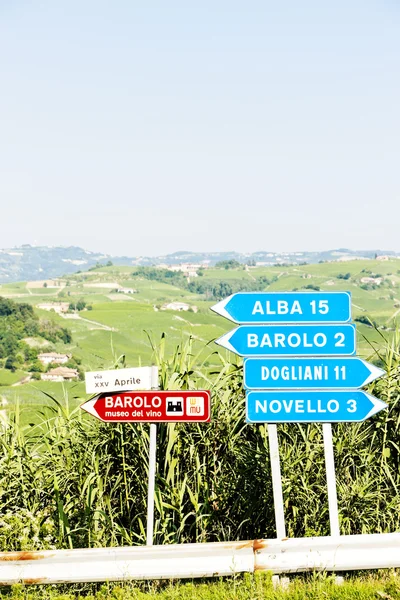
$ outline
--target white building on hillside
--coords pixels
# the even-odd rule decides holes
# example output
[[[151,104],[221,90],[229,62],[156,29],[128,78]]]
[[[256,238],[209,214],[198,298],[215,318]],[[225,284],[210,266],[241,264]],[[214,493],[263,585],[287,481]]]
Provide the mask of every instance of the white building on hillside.
[[[204,268],[204,265],[199,264],[195,264],[183,263],[185,264],[174,265],[170,265],[168,266],[168,270],[175,272],[181,272],[187,277],[196,277],[198,276],[197,272],[200,268]]]
[[[378,277],[364,277],[360,279],[361,283],[363,283],[367,284],[370,283],[374,284],[379,285],[382,283],[382,278]]]
[[[165,304],[162,306],[162,310],[186,311],[187,311],[191,308],[195,312],[197,312],[197,307],[195,306],[192,307],[189,304],[181,302],[170,302],[172,303]]]
[[[41,303],[37,305],[37,308],[48,311],[53,311],[59,314],[63,314],[67,312],[69,308],[69,303],[67,302],[57,302],[59,303],[53,302],[55,303]]]
[[[41,375],[41,379],[47,381],[66,381],[77,380],[79,377],[78,370],[72,369],[65,367],[58,367],[53,369],[48,372]]]
[[[54,352],[49,352],[47,353],[42,353],[38,355],[38,357],[39,361],[43,363],[41,364],[47,365],[53,363],[60,364],[64,364],[68,362],[68,361],[71,357],[71,355],[67,354],[62,354]]]
[[[117,294],[118,293],[132,294],[137,293],[137,290],[132,288],[118,288],[117,290]]]

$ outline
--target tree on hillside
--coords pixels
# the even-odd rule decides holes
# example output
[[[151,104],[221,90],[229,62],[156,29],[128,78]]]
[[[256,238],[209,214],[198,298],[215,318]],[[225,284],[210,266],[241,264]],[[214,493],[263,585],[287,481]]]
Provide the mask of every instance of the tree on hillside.
[[[31,372],[35,372],[40,373],[44,371],[44,368],[42,364],[39,360],[34,360],[31,364],[29,368],[30,373]]]
[[[228,282],[222,281],[216,284],[213,288],[213,294],[216,299],[221,299],[231,295],[233,292],[233,290],[231,286]]]
[[[28,344],[23,344],[24,357],[26,361],[35,360],[37,359],[38,353],[39,353],[37,348],[29,346]]]
[[[218,268],[223,268],[227,270],[229,269],[233,269],[238,268],[242,266],[239,262],[233,259],[229,260],[225,260],[217,262],[215,266]]]
[[[361,323],[367,326],[372,327],[374,326],[377,327],[377,323],[369,318],[368,316],[364,315],[359,315],[354,318],[354,321]]]
[[[13,372],[15,372],[17,367],[14,354],[12,355],[7,358],[5,363],[4,368],[9,370]]]
[[[160,282],[172,284],[185,289],[187,288],[187,281],[182,272],[178,271],[172,271],[168,269],[161,268],[141,267],[137,267],[132,273],[132,277],[142,277],[149,280],[160,281]]]
[[[84,299],[80,299],[76,302],[71,302],[69,305],[69,310],[72,311],[78,311],[78,312],[82,311],[86,307],[86,303]]]

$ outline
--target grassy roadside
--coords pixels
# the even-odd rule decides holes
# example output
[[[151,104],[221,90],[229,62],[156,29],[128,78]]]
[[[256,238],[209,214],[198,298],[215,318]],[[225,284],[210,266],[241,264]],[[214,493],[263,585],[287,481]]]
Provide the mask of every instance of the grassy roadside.
[[[79,598],[98,600],[112,599],[119,600],[145,600],[150,597],[156,600],[301,600],[317,600],[321,599],[340,600],[364,600],[375,599],[396,600],[400,599],[400,581],[395,572],[382,572],[362,575],[350,574],[340,586],[336,584],[333,576],[320,573],[292,577],[286,589],[273,587],[270,573],[247,574],[230,579],[190,581],[160,582],[133,582],[121,583],[41,586],[30,586],[16,585],[9,588],[3,588],[2,597],[12,600],[45,600],[73,600]]]

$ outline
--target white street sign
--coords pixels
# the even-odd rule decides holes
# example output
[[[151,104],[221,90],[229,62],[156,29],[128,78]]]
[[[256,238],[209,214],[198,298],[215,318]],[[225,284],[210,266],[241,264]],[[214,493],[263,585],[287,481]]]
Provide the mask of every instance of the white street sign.
[[[152,389],[154,386],[152,380],[152,367],[140,367],[138,368],[128,368],[104,371],[90,372],[85,373],[86,393],[90,394],[95,393],[140,390]]]

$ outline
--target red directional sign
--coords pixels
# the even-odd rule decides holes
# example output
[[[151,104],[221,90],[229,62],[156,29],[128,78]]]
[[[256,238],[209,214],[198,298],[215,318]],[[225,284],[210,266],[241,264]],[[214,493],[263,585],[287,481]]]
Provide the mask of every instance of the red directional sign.
[[[191,391],[137,391],[101,394],[81,405],[82,409],[105,422],[209,422],[211,409],[210,392],[201,390]]]

